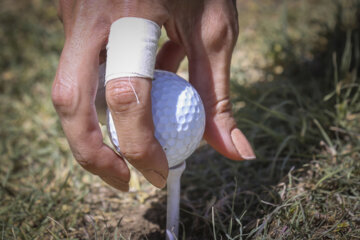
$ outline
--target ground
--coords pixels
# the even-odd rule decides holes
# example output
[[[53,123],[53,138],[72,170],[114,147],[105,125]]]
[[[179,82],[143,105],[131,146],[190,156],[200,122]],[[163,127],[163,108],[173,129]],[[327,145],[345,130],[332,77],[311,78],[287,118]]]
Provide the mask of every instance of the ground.
[[[240,127],[254,146],[257,157],[255,161],[233,162],[219,155],[204,142],[187,161],[187,168],[182,180],[180,239],[360,239],[360,94],[359,79],[360,59],[359,28],[360,4],[359,0],[302,0],[273,0],[251,1],[239,0],[238,4],[240,32],[231,67],[231,89],[234,114]],[[75,163],[50,100],[50,90],[64,39],[61,25],[57,18],[53,3],[41,0],[17,1],[4,0],[0,4],[0,43],[3,47],[0,53],[0,223],[1,239],[164,239],[166,191],[154,188],[133,168],[130,193],[122,193],[108,186],[98,178],[87,173]],[[180,69],[179,74],[186,77],[186,59]]]

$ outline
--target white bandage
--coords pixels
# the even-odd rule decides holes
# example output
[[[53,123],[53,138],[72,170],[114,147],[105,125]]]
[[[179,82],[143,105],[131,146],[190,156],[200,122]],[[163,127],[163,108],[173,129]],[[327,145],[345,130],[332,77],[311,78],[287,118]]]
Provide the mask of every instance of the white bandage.
[[[158,43],[161,33],[160,27],[154,22],[146,19],[130,17],[124,17],[126,18],[121,18],[112,23],[107,46],[107,54],[106,71],[105,84],[110,80],[122,77],[134,77],[153,78],[153,74],[155,65],[156,53]]]

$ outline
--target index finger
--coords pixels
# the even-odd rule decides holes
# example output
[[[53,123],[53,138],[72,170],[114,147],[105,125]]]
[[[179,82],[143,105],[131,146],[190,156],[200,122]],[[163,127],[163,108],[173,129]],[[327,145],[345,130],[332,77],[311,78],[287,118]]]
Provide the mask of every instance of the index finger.
[[[96,113],[94,102],[98,81],[98,72],[99,55],[102,44],[102,39],[97,38],[98,34],[93,34],[89,31],[74,31],[73,35],[66,40],[64,48],[62,52],[56,76],[53,84],[52,93],[52,99],[55,107],[60,117],[62,126],[74,156],[79,163],[87,170],[101,177],[113,186],[124,191],[128,190],[128,184],[130,177],[130,173],[124,161],[117,154],[104,144]]]

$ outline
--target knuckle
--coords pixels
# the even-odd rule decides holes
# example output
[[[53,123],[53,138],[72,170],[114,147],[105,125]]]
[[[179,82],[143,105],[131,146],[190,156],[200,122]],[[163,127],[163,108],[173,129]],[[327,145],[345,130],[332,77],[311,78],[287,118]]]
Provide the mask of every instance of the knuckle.
[[[215,110],[216,114],[231,114],[232,107],[231,102],[229,98],[226,98],[221,100],[216,103]]]
[[[87,151],[81,152],[77,151],[73,151],[73,154],[76,160],[83,168],[87,169],[91,169],[94,164],[96,160],[93,153]]]
[[[99,15],[94,21],[94,23],[92,23],[93,27],[91,28],[92,30],[90,37],[92,39],[95,41],[98,41],[103,42],[106,40],[109,33],[109,19],[106,17]]]
[[[226,48],[230,47],[232,49],[235,44],[236,43],[238,34],[237,33],[237,24],[234,24],[230,23],[225,26],[224,26],[219,30],[219,34],[217,43],[221,41],[226,41],[224,42],[228,44],[220,45],[222,44],[216,44],[215,46],[219,48],[222,46]]]
[[[71,90],[65,87],[60,83],[55,83],[52,92],[52,101],[56,108],[61,108],[71,106],[73,101],[73,95]]]
[[[124,155],[128,160],[137,162],[138,163],[140,162],[146,158],[146,151],[140,149],[136,149],[132,148],[124,151]]]
[[[61,113],[68,114],[70,114],[75,111],[75,110],[78,100],[76,96],[75,89],[73,82],[74,81],[70,81],[67,77],[62,78],[64,77],[59,76],[55,80],[53,84],[51,97],[55,108]]]
[[[238,27],[238,20],[236,16],[236,11],[213,12],[217,10],[212,9],[210,12],[210,16],[205,16],[209,23],[213,27],[209,28],[206,28],[202,31],[206,31],[203,33],[206,37],[206,47],[216,51],[226,49],[232,49],[235,44],[237,40],[239,30]]]
[[[131,144],[129,141],[129,144],[127,144],[123,147],[121,149],[123,155],[130,161],[136,164],[143,165],[142,163],[146,162],[148,160],[149,154],[151,151],[152,153],[151,144],[146,142],[142,142],[141,144]]]
[[[136,90],[139,89],[136,82],[132,82],[133,89],[127,80],[113,80],[107,84],[106,87],[106,99],[108,106],[116,112],[128,112],[132,110],[138,109],[141,105],[137,103],[136,94],[139,96],[140,92]]]
[[[217,52],[222,50],[225,49],[229,49],[233,47],[236,41],[237,37],[236,33],[236,29],[232,26],[225,24],[221,24],[211,30],[213,31],[207,36],[205,44],[207,49],[210,49]]]

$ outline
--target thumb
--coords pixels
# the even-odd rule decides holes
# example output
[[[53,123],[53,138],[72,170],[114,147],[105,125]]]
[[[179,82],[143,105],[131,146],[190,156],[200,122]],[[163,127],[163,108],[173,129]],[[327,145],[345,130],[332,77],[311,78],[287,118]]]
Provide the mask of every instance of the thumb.
[[[235,120],[232,115],[229,89],[229,85],[231,57],[237,36],[236,24],[228,23],[224,20],[220,20],[212,24],[212,28],[195,28],[190,42],[188,42],[186,51],[189,59],[189,75],[190,81],[198,91],[203,100],[206,113],[206,125],[204,137],[210,145],[223,155],[234,160],[247,160],[254,159],[255,155],[250,144],[243,133],[237,128]]]

